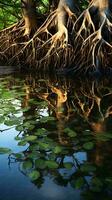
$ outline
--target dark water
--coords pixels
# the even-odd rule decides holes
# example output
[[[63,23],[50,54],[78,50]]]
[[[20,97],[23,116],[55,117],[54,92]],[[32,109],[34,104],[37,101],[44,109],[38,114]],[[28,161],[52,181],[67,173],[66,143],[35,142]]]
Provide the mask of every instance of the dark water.
[[[13,74],[9,75],[1,75],[0,78],[0,200],[37,200],[75,200],[91,200],[95,199],[107,200],[112,199],[112,85],[111,80],[106,79],[100,80],[72,80],[59,77],[44,75],[24,74]]]

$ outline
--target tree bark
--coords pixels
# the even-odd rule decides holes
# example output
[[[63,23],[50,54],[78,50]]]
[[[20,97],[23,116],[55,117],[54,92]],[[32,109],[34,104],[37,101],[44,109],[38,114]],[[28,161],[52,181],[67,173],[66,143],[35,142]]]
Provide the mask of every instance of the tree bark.
[[[59,1],[60,0],[49,0],[49,8],[50,12],[54,11],[56,8],[57,10],[57,8]]]
[[[67,33],[68,31],[66,27],[67,17],[70,17],[70,19],[73,15],[73,13],[76,13],[76,5],[73,0],[60,0],[58,6],[57,20],[58,26],[58,31],[65,33],[63,32],[65,32],[66,37],[65,41],[67,42],[68,40],[67,35],[68,35]]]
[[[37,15],[36,8],[36,4],[34,0],[21,0],[22,4],[22,10],[23,16],[25,23],[25,31],[24,35],[28,35],[28,36],[32,33],[36,31],[37,27]]]

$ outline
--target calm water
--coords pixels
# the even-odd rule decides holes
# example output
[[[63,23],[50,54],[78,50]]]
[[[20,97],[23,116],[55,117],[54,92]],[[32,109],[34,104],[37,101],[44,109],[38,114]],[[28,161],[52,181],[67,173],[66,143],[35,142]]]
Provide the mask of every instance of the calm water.
[[[16,74],[0,76],[0,200],[37,200],[86,200],[97,200],[95,199],[107,200],[112,199],[112,83],[109,79],[101,80],[68,80],[63,77],[54,77],[29,74],[24,75]]]

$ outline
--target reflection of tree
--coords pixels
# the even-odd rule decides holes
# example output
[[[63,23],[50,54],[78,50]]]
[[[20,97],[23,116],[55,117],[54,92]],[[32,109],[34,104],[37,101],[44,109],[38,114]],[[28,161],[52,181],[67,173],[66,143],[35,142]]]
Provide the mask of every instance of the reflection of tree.
[[[74,83],[71,81],[66,82],[66,80],[63,80],[59,82],[58,80],[53,81],[49,79],[38,81],[38,77],[36,83],[30,76],[30,84],[31,82],[30,88],[32,89],[31,93],[33,94],[33,93],[41,99],[47,102],[50,109],[52,110],[56,117],[59,122],[62,118],[62,121],[66,121],[65,122],[71,118],[71,114],[80,116],[82,118],[86,120],[93,130],[93,131],[98,132],[105,131],[106,126],[105,124],[107,120],[111,115],[112,113],[111,96],[112,92],[111,91],[111,87],[109,90],[109,86],[105,86],[106,81],[98,83],[94,81],[95,82],[86,81],[85,83],[81,83],[81,81]],[[40,88],[39,93],[38,91],[36,92],[35,88]],[[26,84],[29,84],[28,79]],[[74,110],[76,112],[71,112]]]
[[[21,106],[23,110],[23,120],[21,124],[23,134],[18,136],[19,144],[29,144],[29,147],[25,151],[18,154],[12,154],[9,158],[11,163],[12,160],[20,163],[20,171],[26,175],[28,175],[35,170],[39,172],[39,177],[33,181],[40,188],[44,182],[44,176],[51,175],[55,183],[65,186],[70,183],[73,187],[84,188],[86,192],[88,191],[95,197],[95,192],[99,192],[108,196],[108,188],[110,188],[112,183],[111,160],[111,139],[112,137],[110,133],[111,129],[111,121],[112,107],[111,105],[112,95],[111,89],[107,80],[98,82],[86,80],[82,83],[82,81],[77,81],[54,78],[44,77],[32,77],[31,75],[26,77],[24,84],[24,95],[21,100]],[[78,152],[86,152],[88,160],[82,163],[78,157],[76,156]],[[47,111],[45,116],[41,111]],[[67,160],[68,156],[70,159],[69,163]],[[32,138],[29,136],[35,136]],[[9,87],[11,91],[10,84]],[[24,110],[28,107],[28,109]]]

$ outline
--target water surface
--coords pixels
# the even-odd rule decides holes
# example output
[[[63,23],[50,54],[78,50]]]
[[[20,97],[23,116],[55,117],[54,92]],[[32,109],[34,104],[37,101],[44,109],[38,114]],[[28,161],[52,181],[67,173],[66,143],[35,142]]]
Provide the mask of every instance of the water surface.
[[[105,200],[112,199],[112,120],[112,86],[111,81],[107,79],[101,80],[73,80],[62,77],[50,76],[46,75],[22,74],[0,75],[0,181],[0,200],[25,200],[23,199],[32,200],[38,199],[41,200],[75,200],[83,200],[85,199],[89,200],[98,199]]]

